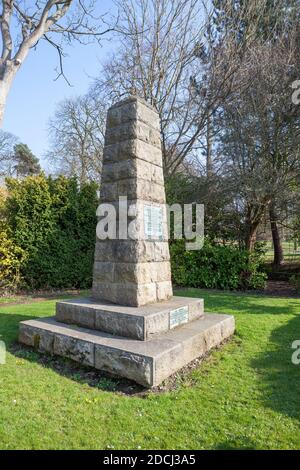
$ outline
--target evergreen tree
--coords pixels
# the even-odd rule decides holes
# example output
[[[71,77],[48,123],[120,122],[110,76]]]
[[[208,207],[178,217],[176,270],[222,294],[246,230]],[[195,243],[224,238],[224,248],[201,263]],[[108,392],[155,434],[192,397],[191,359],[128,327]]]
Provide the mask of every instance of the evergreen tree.
[[[287,30],[295,21],[299,20],[300,14],[299,12],[300,0],[258,0],[255,2],[249,2],[249,0],[212,0],[213,12],[214,34],[218,37],[224,36],[228,31],[235,33],[237,41],[245,41],[248,36],[263,40],[274,41],[282,32]]]
[[[33,154],[27,145],[22,143],[14,146],[14,159],[16,163],[15,168],[16,173],[17,177],[22,177],[35,175],[40,173],[41,169],[38,158],[33,155]]]

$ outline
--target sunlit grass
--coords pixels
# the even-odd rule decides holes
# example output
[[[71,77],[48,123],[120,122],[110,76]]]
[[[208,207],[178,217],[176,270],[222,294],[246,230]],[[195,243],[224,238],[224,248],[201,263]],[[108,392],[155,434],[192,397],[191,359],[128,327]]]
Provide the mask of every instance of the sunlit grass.
[[[21,320],[54,314],[55,300],[37,302],[29,304],[0,307],[0,339],[6,342],[8,350],[6,365],[0,365],[0,449],[68,449],[101,449],[105,448],[124,449],[205,449],[251,448],[260,449],[300,448],[300,367],[292,364],[291,360],[293,340],[300,339],[300,299],[272,298],[232,293],[218,293],[193,289],[181,295],[204,297],[207,311],[229,313],[235,315],[237,328],[235,337],[220,350],[213,353],[206,361],[179,383],[177,389],[171,392],[158,394],[151,393],[145,398],[125,396],[114,392],[109,380],[98,387],[92,387],[74,377],[70,378],[38,361],[38,354],[29,350],[22,359],[14,354],[14,343],[17,339],[18,325]]]

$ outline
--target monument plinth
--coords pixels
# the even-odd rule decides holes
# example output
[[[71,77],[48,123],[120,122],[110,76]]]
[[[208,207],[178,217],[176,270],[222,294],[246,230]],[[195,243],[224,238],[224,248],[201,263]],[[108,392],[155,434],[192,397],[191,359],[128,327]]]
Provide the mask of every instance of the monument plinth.
[[[158,115],[152,107],[138,97],[131,97],[111,107],[108,111],[103,163],[103,175],[100,194],[101,203],[113,208],[116,216],[115,237],[98,236],[96,240],[92,298],[57,302],[55,317],[20,322],[19,341],[43,352],[65,356],[83,364],[133,380],[147,387],[159,385],[163,380],[194,359],[201,356],[233,334],[235,326],[233,316],[214,314],[205,314],[203,300],[172,296],[172,290],[164,184]],[[100,225],[106,217],[102,212],[99,217]],[[128,217],[124,224],[124,213]]]

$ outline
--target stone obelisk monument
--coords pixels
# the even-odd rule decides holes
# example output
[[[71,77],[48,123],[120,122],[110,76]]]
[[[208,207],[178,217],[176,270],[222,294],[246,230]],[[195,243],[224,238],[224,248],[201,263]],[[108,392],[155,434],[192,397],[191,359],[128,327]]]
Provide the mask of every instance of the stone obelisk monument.
[[[98,218],[92,297],[56,303],[56,317],[21,322],[19,338],[20,342],[44,352],[67,357],[88,366],[133,380],[147,387],[156,386],[173,373],[194,359],[201,356],[233,334],[235,325],[233,316],[214,314],[205,314],[203,300],[172,296],[171,275],[168,242],[167,218],[158,115],[155,110],[144,101],[136,97],[131,97],[112,106],[108,111],[103,164],[103,175],[100,193],[101,203],[97,212]],[[108,213],[114,216],[107,220]]]
[[[145,102],[133,97],[110,108],[108,112],[103,161],[103,170],[100,199],[102,204],[113,204],[116,209],[117,221],[116,240],[105,239],[96,241],[93,290],[93,297],[100,299],[105,299],[120,305],[139,306],[172,298],[172,289],[168,242],[167,219],[160,135],[160,126],[158,114]],[[132,216],[126,219],[119,216],[124,204],[125,208],[124,213]]]

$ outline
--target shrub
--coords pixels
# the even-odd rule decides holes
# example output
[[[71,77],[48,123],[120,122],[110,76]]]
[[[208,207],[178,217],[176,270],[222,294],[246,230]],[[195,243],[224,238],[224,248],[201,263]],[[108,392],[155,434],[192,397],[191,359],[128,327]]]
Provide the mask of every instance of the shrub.
[[[6,231],[2,227],[0,230],[0,292],[8,291],[12,291],[16,289],[19,285],[21,280],[21,276],[20,269],[26,258],[25,252],[19,247],[17,247],[9,237]]]
[[[21,278],[20,269],[22,264],[25,260],[25,252],[19,247],[14,244],[9,234],[9,230],[7,226],[5,214],[5,208],[7,193],[3,188],[0,188],[0,292],[11,291],[15,290],[20,283]]]
[[[184,240],[180,240],[170,244],[171,261],[173,281],[177,286],[228,289],[262,289],[265,285],[266,279],[266,275],[262,270],[262,262],[261,255],[255,252],[250,254],[245,250],[241,250],[231,246],[215,245],[205,241],[202,250],[186,251]]]
[[[29,177],[22,180],[8,179],[7,184],[8,194],[5,205],[7,222],[13,243],[26,252],[26,258],[19,269],[26,287],[31,289],[50,288],[65,288],[72,287],[81,288],[90,287],[92,279],[92,271],[95,235],[97,198],[96,185],[92,183],[79,187],[75,178],[59,177],[55,179],[41,175]]]

